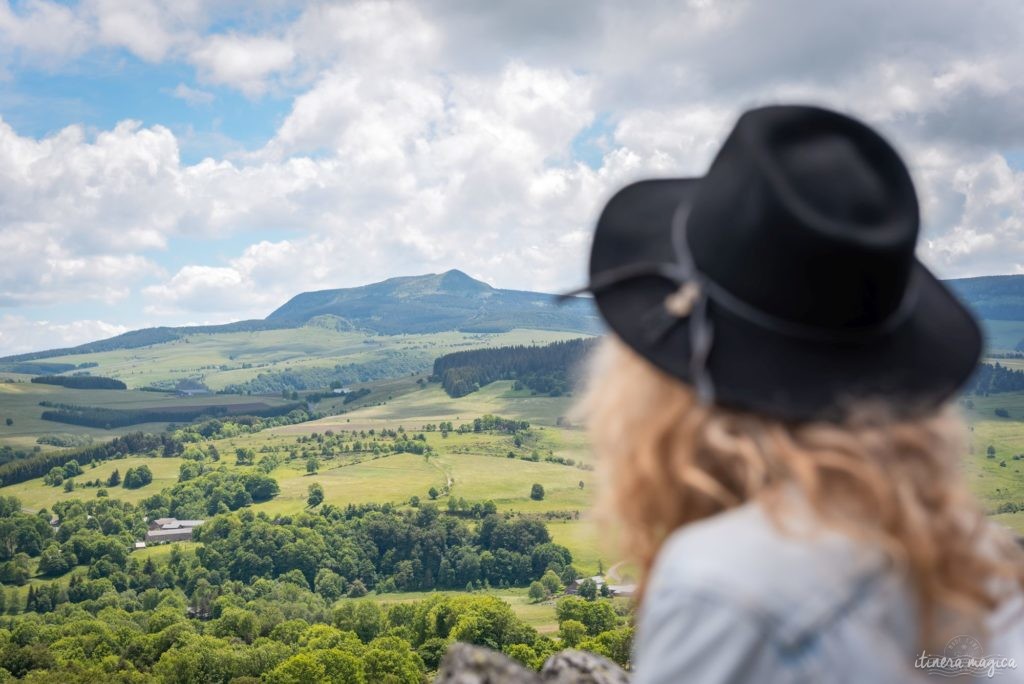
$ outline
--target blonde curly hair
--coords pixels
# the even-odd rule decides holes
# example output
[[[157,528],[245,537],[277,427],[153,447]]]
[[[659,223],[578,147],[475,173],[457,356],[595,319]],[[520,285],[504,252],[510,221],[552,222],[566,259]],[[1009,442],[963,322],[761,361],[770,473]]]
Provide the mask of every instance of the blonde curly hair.
[[[616,531],[625,557],[639,566],[641,590],[663,540],[677,528],[758,498],[777,523],[784,505],[783,490],[798,487],[822,523],[880,545],[906,573],[917,593],[922,645],[938,639],[938,616],[961,616],[980,628],[982,616],[997,607],[1008,591],[1024,589],[1024,553],[1010,535],[987,523],[983,512],[967,489],[960,470],[965,448],[964,424],[951,405],[914,420],[893,420],[877,407],[863,407],[842,424],[814,423],[790,424],[752,414],[700,405],[688,386],[662,373],[612,337],[595,352],[587,388],[578,408],[586,420],[603,476],[599,512]]]

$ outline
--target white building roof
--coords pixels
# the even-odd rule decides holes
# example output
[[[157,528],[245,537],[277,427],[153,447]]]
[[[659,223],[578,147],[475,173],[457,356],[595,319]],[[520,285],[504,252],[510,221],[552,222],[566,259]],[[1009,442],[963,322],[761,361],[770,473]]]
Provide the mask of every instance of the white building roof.
[[[168,530],[197,527],[203,524],[205,520],[178,520],[174,518],[162,518],[154,521],[157,524],[164,530]]]

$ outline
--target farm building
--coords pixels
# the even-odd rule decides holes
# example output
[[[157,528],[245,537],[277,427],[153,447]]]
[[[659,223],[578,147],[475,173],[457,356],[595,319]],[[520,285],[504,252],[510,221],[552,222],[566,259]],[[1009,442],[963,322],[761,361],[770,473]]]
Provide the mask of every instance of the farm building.
[[[146,533],[146,541],[149,543],[172,542],[177,541],[190,541],[192,537],[193,528],[180,528],[167,530],[161,529],[155,530],[151,530]]]
[[[149,522],[149,530],[170,530],[186,528],[191,528],[199,526],[203,524],[204,520],[179,520],[175,518],[157,518]]]
[[[145,541],[154,543],[159,542],[187,541],[192,539],[193,529],[203,524],[204,520],[180,520],[173,518],[158,518],[150,522]]]

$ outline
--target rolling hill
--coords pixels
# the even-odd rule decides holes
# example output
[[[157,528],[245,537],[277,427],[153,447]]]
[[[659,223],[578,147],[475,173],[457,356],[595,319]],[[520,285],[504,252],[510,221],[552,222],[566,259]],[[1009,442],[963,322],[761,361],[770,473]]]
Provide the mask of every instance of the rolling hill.
[[[600,330],[600,324],[589,300],[578,298],[559,305],[550,295],[523,291],[496,289],[457,270],[451,270],[441,274],[394,278],[362,287],[301,293],[265,318],[268,324],[295,326],[323,316],[336,317],[342,325],[387,334],[440,332],[453,330],[467,332],[503,332],[516,328],[595,333]]]
[[[1001,275],[947,280],[946,282],[982,319],[1024,321],[1024,275]]]
[[[241,333],[299,328],[305,326],[325,327],[341,331],[359,331],[386,335],[432,333],[446,331],[502,333],[517,329],[525,329],[593,334],[601,331],[601,323],[590,301],[584,298],[573,298],[560,305],[551,294],[498,289],[456,270],[450,270],[445,273],[393,278],[366,286],[303,293],[296,296],[262,320],[245,320],[222,325],[148,328],[69,348],[40,351],[0,358],[0,365],[145,347],[172,342],[197,334]]]
[[[560,304],[549,294],[495,288],[454,269],[444,273],[392,278],[365,286],[300,293],[262,319],[244,320],[221,325],[146,328],[69,348],[45,350],[0,358],[0,366],[12,371],[12,364],[55,358],[139,348],[174,342],[192,335],[244,333],[312,327],[390,335],[447,332],[504,333],[517,328],[590,334],[599,334],[603,327],[590,299],[579,297]],[[956,279],[946,281],[964,302],[988,323],[990,336],[999,348],[1014,348],[1024,337],[1024,274]]]
[[[300,294],[263,319],[213,326],[169,327],[140,330],[72,348],[51,350],[0,358],[0,420],[12,420],[0,429],[0,447],[33,448],[40,435],[59,442],[66,432],[98,438],[108,437],[103,432],[44,421],[44,412],[72,411],[114,415],[128,404],[157,408],[165,406],[209,413],[217,408],[210,392],[226,392],[244,405],[253,396],[296,402],[295,392],[311,392],[405,379],[406,384],[430,374],[435,358],[458,351],[488,347],[541,345],[589,336],[600,331],[600,323],[589,299],[574,299],[560,306],[551,295],[498,289],[458,271],[394,279],[365,286]],[[100,392],[62,388],[31,381],[39,376],[70,379],[79,375],[105,379],[105,383],[128,390]],[[138,390],[163,390],[160,395]],[[174,393],[199,394],[182,398]],[[165,424],[166,415],[153,420]]]
[[[945,281],[953,290],[983,321],[987,339],[987,345],[990,353],[1018,352],[1024,350],[1024,275],[999,275],[949,280]]]

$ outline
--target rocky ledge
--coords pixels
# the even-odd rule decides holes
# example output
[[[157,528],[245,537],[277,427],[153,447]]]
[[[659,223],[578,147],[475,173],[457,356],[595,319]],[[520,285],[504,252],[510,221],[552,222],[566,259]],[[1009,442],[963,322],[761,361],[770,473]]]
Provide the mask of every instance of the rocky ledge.
[[[612,661],[592,653],[573,650],[562,651],[550,657],[538,673],[501,653],[486,648],[459,643],[450,648],[440,664],[435,684],[629,684],[629,674]]]

